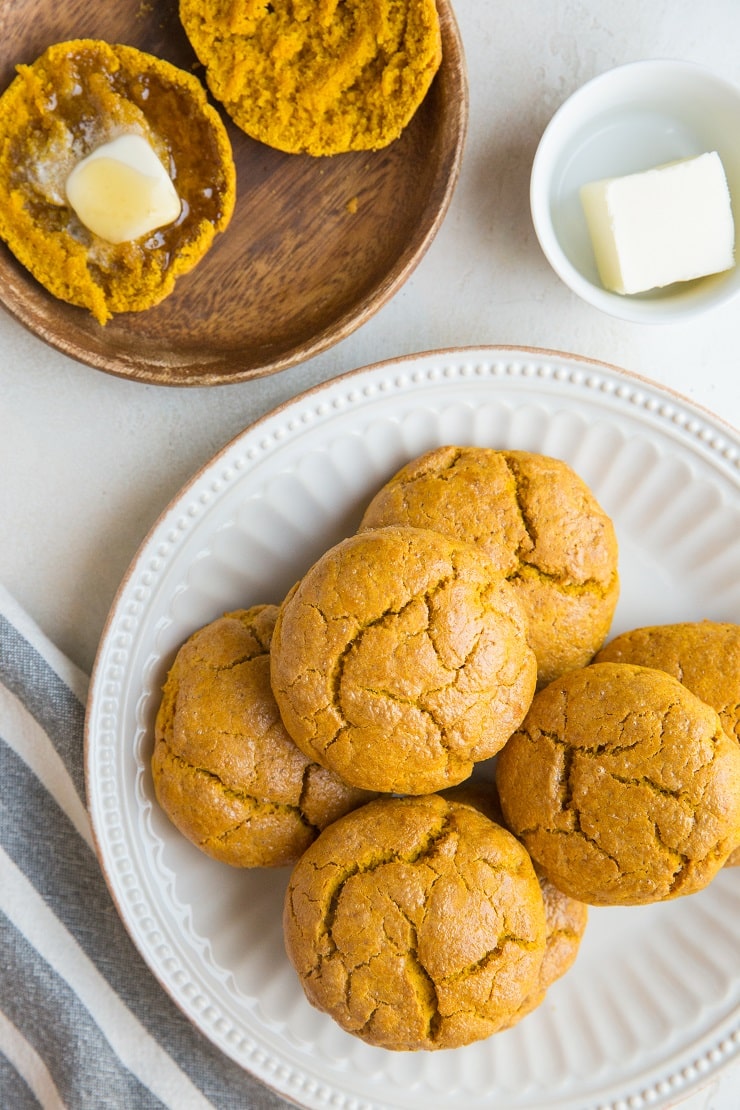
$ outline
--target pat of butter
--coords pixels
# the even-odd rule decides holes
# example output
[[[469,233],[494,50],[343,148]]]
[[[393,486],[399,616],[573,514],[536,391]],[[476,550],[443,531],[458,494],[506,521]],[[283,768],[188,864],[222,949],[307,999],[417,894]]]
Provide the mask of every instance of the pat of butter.
[[[76,165],[67,178],[65,188],[68,201],[82,223],[97,236],[113,244],[134,240],[176,220],[180,214],[181,203],[172,181],[150,144],[140,135],[126,134],[102,145]]]
[[[729,192],[723,166],[717,153],[713,152],[660,166],[644,172],[593,182],[582,187],[580,194],[602,284],[608,289],[621,294],[632,294],[724,271],[734,266],[734,226]]]

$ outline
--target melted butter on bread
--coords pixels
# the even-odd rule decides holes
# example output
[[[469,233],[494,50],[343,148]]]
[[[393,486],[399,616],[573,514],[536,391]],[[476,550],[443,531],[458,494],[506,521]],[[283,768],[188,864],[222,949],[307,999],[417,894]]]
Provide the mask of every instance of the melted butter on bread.
[[[65,181],[67,200],[83,224],[100,238],[115,244],[135,240],[177,220],[181,211],[181,201],[170,177],[150,144],[140,135],[125,134],[101,145],[74,167]]]

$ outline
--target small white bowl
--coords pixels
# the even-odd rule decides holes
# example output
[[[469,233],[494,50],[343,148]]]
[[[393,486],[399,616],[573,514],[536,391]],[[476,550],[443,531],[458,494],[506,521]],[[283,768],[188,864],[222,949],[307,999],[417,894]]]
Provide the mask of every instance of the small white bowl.
[[[724,302],[740,292],[740,89],[695,63],[668,60],[650,60],[627,64],[606,72],[585,84],[556,111],[542,136],[532,165],[530,203],[534,228],[545,256],[561,279],[585,301],[614,316],[635,322],[668,323],[685,319]],[[601,284],[579,194],[580,186],[591,181],[643,171],[673,160],[692,157],[717,150],[727,177],[736,229],[736,267],[726,272],[633,295],[621,295],[606,290]]]

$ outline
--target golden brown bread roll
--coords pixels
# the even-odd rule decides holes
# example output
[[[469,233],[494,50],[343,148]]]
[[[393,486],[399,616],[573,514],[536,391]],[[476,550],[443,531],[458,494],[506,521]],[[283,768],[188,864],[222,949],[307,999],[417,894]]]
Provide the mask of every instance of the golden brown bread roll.
[[[336,775],[309,761],[288,736],[281,722],[269,682],[269,650],[278,607],[265,605],[228,613],[195,632],[179,650],[166,680],[156,722],[152,769],[158,802],[178,829],[204,852],[230,865],[240,867],[282,866],[293,863],[327,824],[370,796],[341,782]]]
[[[496,781],[507,826],[519,836],[546,877],[571,897],[592,904],[639,904],[672,898],[701,889],[711,880],[740,840],[740,747],[723,732],[718,714],[675,679],[660,670],[619,663],[599,663],[564,675],[536,695],[526,719],[497,758]]]
[[[521,610],[514,593],[484,553],[472,546],[425,529],[385,528],[353,535],[323,554],[283,602],[276,625],[271,654],[271,681],[285,726],[306,756],[334,770],[346,781],[368,790],[420,794],[450,786],[468,777],[475,762],[495,754],[522,719],[534,692],[536,663],[527,642]]]
[[[310,1003],[333,1017],[342,1028],[372,1044],[395,1050],[452,1048],[486,1037],[508,1024],[537,983],[545,947],[545,915],[542,894],[529,857],[517,839],[473,808],[432,796],[377,799],[339,820],[323,832],[294,868],[286,895],[284,917],[285,946]]]
[[[671,674],[705,702],[717,710],[725,732],[740,741],[740,624],[704,620],[653,626],[647,626],[625,632],[607,643],[594,658],[594,662],[625,662],[657,668]],[[725,866],[740,866],[740,846],[728,858]]]
[[[617,539],[612,523],[582,479],[563,461],[528,452],[468,446],[443,446],[430,451],[402,467],[373,497],[361,521],[361,529],[392,525],[407,525],[430,528],[477,545],[491,557],[515,589],[527,616],[530,641],[538,661],[538,681],[541,686],[567,670],[587,664],[607,635],[619,594]]]

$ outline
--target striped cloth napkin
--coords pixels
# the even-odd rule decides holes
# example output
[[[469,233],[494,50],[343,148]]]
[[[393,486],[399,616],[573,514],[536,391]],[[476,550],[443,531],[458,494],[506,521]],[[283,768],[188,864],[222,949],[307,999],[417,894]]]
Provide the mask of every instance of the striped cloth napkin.
[[[190,1024],[151,975],[119,919],[98,866],[84,800],[83,761],[83,727],[87,680],[44,636],[12,598],[0,586],[0,1108],[18,1110],[39,1106],[72,1110],[145,1110],[162,1106],[185,1110],[216,1107],[226,1110],[276,1110],[290,1105],[225,1057]]]

